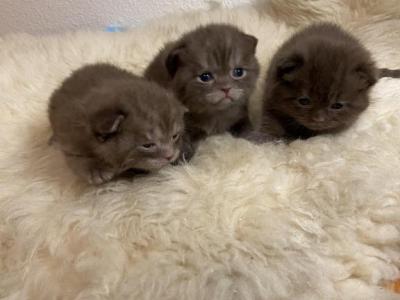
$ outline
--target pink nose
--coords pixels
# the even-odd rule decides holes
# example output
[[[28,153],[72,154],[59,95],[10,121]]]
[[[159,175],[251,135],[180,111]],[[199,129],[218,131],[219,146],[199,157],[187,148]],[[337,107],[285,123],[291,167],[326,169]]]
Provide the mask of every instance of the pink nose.
[[[168,159],[166,160],[171,161],[174,156],[175,155],[169,155],[164,157],[166,158],[164,159]]]
[[[173,149],[170,149],[166,150],[163,154],[163,156],[166,160],[171,161],[173,158],[175,153],[174,153]]]
[[[322,113],[318,113],[312,117],[313,121],[318,122],[324,122],[326,119],[325,115]]]
[[[221,88],[221,92],[222,90],[225,94],[226,96],[228,94],[231,88]]]

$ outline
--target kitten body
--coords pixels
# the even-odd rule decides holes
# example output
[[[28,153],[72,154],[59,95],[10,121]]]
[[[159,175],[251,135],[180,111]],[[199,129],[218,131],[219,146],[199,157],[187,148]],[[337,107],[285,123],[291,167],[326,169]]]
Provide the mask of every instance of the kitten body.
[[[282,45],[274,56],[268,69],[263,104],[263,119],[261,132],[270,138],[305,139],[319,134],[339,132],[348,128],[369,105],[368,93],[379,77],[386,74],[379,71],[366,48],[354,37],[336,25],[328,23],[321,23],[312,25],[297,33]]]
[[[176,160],[179,155],[182,140],[181,136],[184,130],[184,108],[176,99],[173,94],[153,83],[114,66],[106,64],[87,65],[73,72],[51,96],[49,107],[49,118],[53,133],[52,141],[64,152],[67,163],[78,175],[91,183],[98,184],[105,182],[130,169],[138,169],[146,171],[154,171]]]
[[[185,124],[189,136],[188,140],[193,142],[210,135],[222,133],[228,131],[237,134],[250,126],[247,109],[248,99],[254,88],[259,71],[259,65],[255,55],[257,41],[255,37],[246,34],[233,26],[221,24],[210,24],[196,29],[184,35],[178,40],[167,44],[157,55],[145,71],[145,77],[161,85],[174,91],[179,100],[188,108],[189,112],[185,117]]]

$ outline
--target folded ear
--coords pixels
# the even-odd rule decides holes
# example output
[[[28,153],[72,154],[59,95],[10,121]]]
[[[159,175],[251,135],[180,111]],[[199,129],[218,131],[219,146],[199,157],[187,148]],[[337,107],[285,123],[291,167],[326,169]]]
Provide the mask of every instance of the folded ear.
[[[113,110],[106,109],[99,112],[95,114],[92,120],[92,128],[94,133],[96,137],[100,142],[104,142],[118,134],[121,130],[122,124],[126,116],[121,112]]]
[[[277,69],[276,73],[277,79],[286,82],[291,82],[294,80],[296,71],[297,71],[303,66],[304,62],[304,58],[299,54],[293,54],[280,60],[277,65]]]
[[[165,64],[168,71],[169,75],[173,78],[178,70],[183,64],[182,55],[184,53],[185,49],[185,45],[178,45],[171,50],[166,59]]]
[[[358,65],[355,69],[355,73],[359,82],[359,90],[365,90],[369,88],[377,82],[378,74],[378,72],[373,63],[365,63]]]
[[[255,53],[256,51],[257,46],[258,42],[258,39],[255,37],[251,35],[245,34],[244,33],[244,38],[246,42],[246,44],[248,44],[252,50],[252,53]]]

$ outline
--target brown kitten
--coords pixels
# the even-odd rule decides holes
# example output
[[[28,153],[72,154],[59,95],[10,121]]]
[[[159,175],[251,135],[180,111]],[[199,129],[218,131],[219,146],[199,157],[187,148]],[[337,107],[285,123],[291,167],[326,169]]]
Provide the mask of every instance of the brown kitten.
[[[189,137],[187,137],[187,142],[195,142],[207,136],[228,131],[238,134],[249,126],[247,107],[248,98],[253,90],[259,73],[259,65],[255,55],[257,39],[244,33],[234,26],[222,24],[210,24],[196,29],[183,35],[179,40],[168,44],[161,50],[145,71],[145,77],[173,90],[180,101],[189,109],[189,113],[185,115],[185,123]]]
[[[305,139],[319,134],[339,132],[349,127],[369,105],[368,92],[378,79],[379,72],[366,48],[355,38],[336,25],[328,23],[314,24],[297,33],[282,45],[273,58],[268,71],[264,97],[263,120],[261,132],[270,137],[281,137],[291,139],[301,138]],[[381,70],[381,76],[386,74]]]
[[[170,92],[157,85],[114,66],[106,64],[96,64],[82,67],[76,71],[62,83],[61,87],[56,90],[51,97],[49,107],[49,118],[54,135],[52,139],[64,153],[68,164],[76,174],[94,184],[98,184],[108,181],[127,170],[136,169],[147,171],[154,171],[176,160],[179,156],[184,128],[183,114],[185,109]]]

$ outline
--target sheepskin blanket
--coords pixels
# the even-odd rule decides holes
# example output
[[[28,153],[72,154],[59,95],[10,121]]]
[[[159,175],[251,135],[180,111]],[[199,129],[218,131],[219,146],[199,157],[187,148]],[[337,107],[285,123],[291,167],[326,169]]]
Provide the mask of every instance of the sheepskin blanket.
[[[330,20],[341,24],[360,38],[371,51],[380,67],[400,68],[400,6],[397,0],[299,0],[283,1],[273,0],[231,10],[219,8],[170,17],[125,33],[80,32],[48,37],[17,35],[0,37],[0,299],[76,299],[205,299],[308,299],[400,299],[397,295],[384,288],[386,283],[400,277],[400,79],[383,79],[373,88],[371,96],[373,103],[351,129],[339,135],[328,135],[291,143],[256,145],[225,135],[209,138],[201,146],[193,161],[186,165],[166,168],[157,174],[113,182],[96,188],[79,181],[67,168],[60,153],[48,145],[50,131],[47,116],[47,105],[50,94],[71,71],[86,63],[99,61],[110,62],[140,74],[163,43],[203,23],[224,22],[235,24],[259,38],[258,54],[264,73],[275,50],[292,32],[313,21]],[[263,81],[262,77],[252,100],[252,111],[256,122]]]

